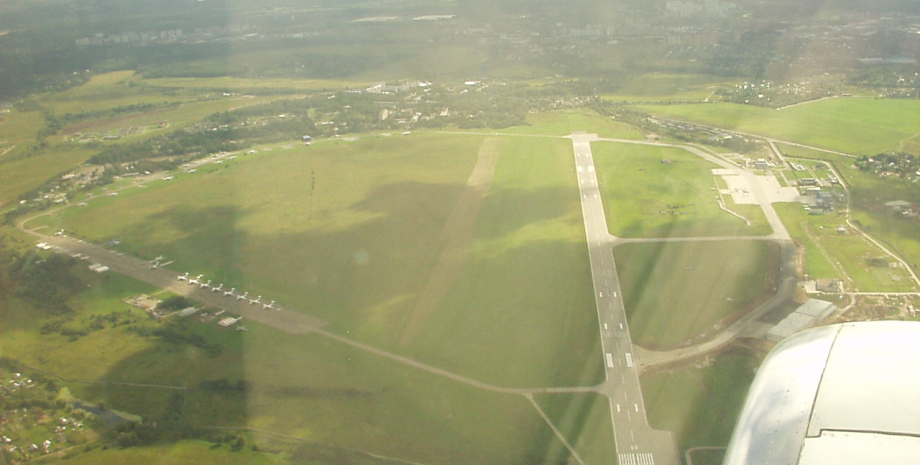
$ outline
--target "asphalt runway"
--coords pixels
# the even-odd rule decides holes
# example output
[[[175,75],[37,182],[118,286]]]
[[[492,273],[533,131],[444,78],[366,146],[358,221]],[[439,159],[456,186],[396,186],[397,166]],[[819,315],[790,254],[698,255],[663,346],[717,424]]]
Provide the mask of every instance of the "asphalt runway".
[[[576,172],[580,193],[601,335],[606,381],[601,387],[601,392],[609,399],[616,446],[620,465],[680,465],[679,457],[671,432],[654,430],[648,423],[639,380],[638,364],[635,359],[635,349],[631,340],[612,250],[616,238],[609,234],[601,196],[599,190],[590,144],[598,136],[591,134],[572,134],[576,165]]]

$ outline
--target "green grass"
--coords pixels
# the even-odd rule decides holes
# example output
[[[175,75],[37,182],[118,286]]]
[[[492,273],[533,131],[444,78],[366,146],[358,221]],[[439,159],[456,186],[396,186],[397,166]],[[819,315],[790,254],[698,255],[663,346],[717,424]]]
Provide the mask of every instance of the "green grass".
[[[804,247],[804,274],[810,279],[843,279],[831,261],[830,256],[822,243],[818,242],[815,233],[822,231],[820,227],[829,228],[832,233],[843,219],[837,215],[821,216],[817,217],[808,215],[801,204],[795,203],[783,203],[773,205],[776,211],[792,238]]]
[[[753,371],[759,362],[748,352],[742,350],[731,350],[715,356],[715,362],[709,367],[682,367],[642,376],[642,388],[650,425],[654,428],[674,432],[680,455],[690,448],[708,446],[726,446],[754,375]]]
[[[51,177],[77,167],[86,161],[94,152],[86,150],[68,150],[23,158],[6,163],[0,163],[0,206],[13,201],[26,192],[42,185]]]
[[[249,447],[237,452],[233,451],[227,446],[213,448],[209,442],[189,440],[174,443],[135,447],[124,449],[109,449],[95,448],[89,452],[79,453],[68,452],[65,458],[53,458],[43,459],[41,463],[92,464],[104,463],[112,465],[150,465],[166,463],[183,464],[187,465],[220,463],[229,465],[244,464],[264,464],[279,463],[278,458],[270,455],[251,451]],[[75,449],[80,451],[85,446],[80,446]]]
[[[21,112],[11,107],[8,114],[0,114],[0,146],[4,150],[11,145],[15,144],[18,145],[34,139],[37,130],[40,129],[43,123],[43,118],[39,112]],[[6,154],[0,161],[4,158],[8,158],[11,154]]]
[[[410,348],[411,353],[438,365],[456,367],[478,379],[504,385],[527,386],[559,386],[592,385],[602,380],[599,342],[593,335],[598,333],[583,225],[574,175],[570,170],[572,154],[569,140],[522,138],[518,139],[500,139],[501,153],[493,184],[480,211],[466,265]]]
[[[136,86],[130,87],[123,84],[109,84],[111,85],[82,86],[46,96],[42,99],[41,103],[57,115],[78,114],[85,112],[99,111],[139,104],[161,104],[192,101],[196,100],[196,96],[190,93],[174,94],[165,94],[157,89]]]
[[[771,258],[771,245],[761,241],[721,241],[713,242],[627,244],[614,249],[625,306],[633,340],[639,345],[650,348],[674,347],[699,340],[719,328],[719,322],[747,310],[774,287],[776,257]]]
[[[853,165],[853,159],[798,147],[782,146],[782,150],[790,156],[795,156],[823,160],[831,163],[849,187],[852,201],[852,218],[865,226],[862,229],[908,262],[916,271],[920,262],[920,224],[914,219],[904,217],[884,207],[884,203],[893,200],[905,200],[916,199],[920,194],[920,187],[907,182],[882,178],[876,174],[860,170]],[[860,285],[875,289],[880,285],[887,288],[903,288],[905,281],[893,282],[885,273],[879,274],[857,270],[857,273],[868,280]],[[832,255],[856,253],[883,255],[881,250],[872,251],[862,244],[857,244],[857,249],[832,251]],[[898,276],[905,275],[897,270],[889,270]],[[855,267],[860,268],[859,263],[854,263]],[[814,163],[808,160],[807,165]]]
[[[628,124],[619,122],[612,118],[604,116],[585,108],[569,109],[527,114],[525,125],[508,127],[499,130],[483,129],[475,129],[462,132],[473,132],[485,134],[524,135],[559,137],[567,136],[575,132],[595,133],[604,138],[643,139],[644,134],[642,130]]]
[[[615,464],[617,459],[611,413],[609,401],[605,397],[595,394],[555,394],[551,395],[535,395],[535,399],[553,423],[587,465]]]
[[[725,205],[753,222],[750,227],[740,219],[720,209],[717,200],[716,184],[711,170],[717,166],[681,149],[595,142],[592,147],[601,192],[604,197],[605,212],[610,233],[620,237],[660,237],[750,235],[769,234],[769,227],[759,208],[745,205]],[[662,163],[663,158],[669,160],[669,164]]]
[[[722,78],[703,74],[648,73],[632,78],[614,92],[602,95],[603,99],[615,102],[624,101],[690,101],[719,100],[720,96],[713,93],[720,86],[735,84]]]
[[[436,240],[471,168],[483,137],[415,134],[411,139],[364,135],[357,141],[326,141],[242,157],[229,166],[91,201],[89,206],[61,212],[57,219],[70,234],[101,241],[117,236],[124,241],[119,248],[142,257],[164,254],[177,260],[173,269],[207,273],[210,279],[277,299],[290,311],[305,311],[331,321],[330,329],[484,381],[513,386],[592,385],[603,376],[596,337],[597,328],[569,141],[536,138],[502,139],[497,173],[474,229],[469,257],[459,277],[411,345],[400,346],[398,335],[419,288],[440,252]],[[477,462],[531,462],[566,457],[541,419],[524,398],[493,394],[435,377],[318,337],[295,337],[250,323],[248,333],[199,329],[211,340],[229,337],[220,356],[211,360],[199,351],[144,340],[117,360],[104,357],[100,375],[106,379],[182,384],[194,388],[200,379],[246,379],[254,385],[245,395],[188,392],[186,416],[195,424],[244,425],[420,461]],[[77,388],[78,396],[150,418],[162,413],[169,391]],[[71,343],[60,342],[96,357],[109,334],[101,331]],[[69,359],[60,355],[58,367]]]
[[[67,230],[97,241],[120,237],[125,251],[144,257],[164,254],[177,260],[172,268],[208,274],[210,278],[274,298],[285,305],[319,316],[344,329],[353,329],[374,307],[413,290],[425,275],[437,235],[471,169],[481,138],[432,136],[407,138],[365,138],[357,142],[332,141],[243,157],[230,167],[145,189],[93,201],[83,210],[72,209],[66,222]],[[367,264],[355,263],[356,252],[368,253]]]
[[[229,91],[242,92],[252,89],[285,89],[310,91],[319,90],[334,90],[350,88],[367,88],[373,80],[365,82],[358,81],[308,79],[285,79],[281,78],[267,79],[252,79],[226,76],[228,77],[200,78],[146,78],[141,81],[146,85],[157,87],[187,89],[191,88],[210,89],[225,89]]]
[[[893,100],[862,98],[842,98],[821,101],[780,111],[766,108],[727,103],[656,106],[642,106],[644,110],[660,116],[682,119],[723,128],[746,132],[848,153],[872,155],[879,152],[903,148],[902,143],[916,139],[918,129],[914,117],[920,110],[920,102],[909,100]]]
[[[246,336],[244,369],[246,378],[256,383],[245,400],[247,422],[251,427],[281,432],[321,442],[341,445],[425,463],[434,462],[453,463],[541,461],[553,436],[534,409],[523,397],[490,393],[432,375],[317,337],[279,335],[275,330],[251,327]]]
[[[192,426],[246,427],[287,434],[344,454],[358,450],[428,463],[541,463],[567,459],[567,454],[529,403],[523,397],[492,393],[451,381],[318,336],[294,336],[250,322],[248,332],[226,330],[190,319],[180,320],[195,333],[224,348],[217,357],[208,357],[198,348],[139,337],[122,327],[103,329],[71,342],[56,334],[40,335],[35,314],[4,316],[3,355],[63,376],[80,379],[187,386],[187,392],[145,387],[67,383],[75,397],[154,420],[163,414],[171,396],[184,396],[183,421]],[[73,299],[76,323],[91,315],[127,308],[119,299],[140,292],[151,292],[150,286],[112,274],[83,276],[101,280]],[[217,379],[246,380],[250,387],[246,392],[216,392],[199,389],[200,381]],[[157,327],[162,325],[133,310],[140,315],[134,325]],[[85,457],[106,457],[103,451],[92,451]],[[142,464],[146,448],[128,449],[138,453]],[[30,313],[29,307],[13,305],[16,312]],[[215,459],[209,452],[201,460]],[[298,449],[292,453],[317,453]]]
[[[599,375],[600,360],[586,365],[597,341],[582,335],[597,333],[579,207],[571,165],[571,149],[568,140],[527,139],[504,143],[494,184],[480,214],[467,265],[413,346],[400,346],[400,333],[414,306],[414,300],[441,251],[436,240],[467,176],[482,137],[417,134],[410,138],[363,137],[354,143],[341,140],[247,156],[229,167],[144,189],[129,189],[117,198],[107,196],[61,214],[63,226],[70,234],[99,242],[118,237],[124,241],[118,249],[146,258],[163,254],[178,261],[170,268],[204,274],[211,280],[273,298],[288,309],[306,312],[329,321],[333,329],[372,344],[402,352],[485,381],[512,386],[593,384]],[[529,344],[535,337],[542,341],[536,349]],[[557,360],[549,365],[535,360]]]
[[[56,334],[40,335],[39,330],[45,319],[26,303],[14,298],[14,303],[2,317],[6,327],[3,332],[3,355],[21,360],[28,364],[38,365],[63,377],[82,379],[101,379],[111,366],[126,356],[144,349],[149,345],[143,341],[123,337],[123,329],[110,328],[98,331],[72,342],[68,342],[67,338]],[[129,310],[136,320],[145,323],[148,318],[144,312],[124,304],[121,299],[141,293],[150,293],[156,291],[153,287],[130,278],[112,273],[96,275],[82,269],[83,261],[77,271],[90,282],[88,290],[74,297],[71,305],[76,311],[75,324],[82,326],[82,321],[89,315]],[[74,354],[80,354],[79,358],[74,359]]]
[[[778,204],[776,208],[793,238],[805,246],[805,273],[812,279],[828,278],[843,279],[841,271],[853,280],[845,283],[850,291],[858,290],[866,292],[906,292],[916,290],[907,272],[902,268],[880,268],[870,266],[867,261],[871,258],[885,256],[883,251],[849,228],[847,235],[839,235],[835,229],[844,223],[844,214],[840,212],[816,216],[809,215],[799,204]],[[908,246],[915,242],[913,238],[904,241]],[[873,223],[867,229],[874,232]]]
[[[609,138],[638,139],[643,139],[643,131],[633,126],[626,124],[584,108],[557,110],[557,111],[527,114],[527,126],[519,126],[502,129],[496,132],[506,134],[517,134],[563,136],[567,136],[577,131],[597,134],[601,137]]]
[[[78,132],[96,132],[113,131],[130,127],[150,126],[165,122],[169,124],[166,129],[151,131],[139,136],[124,137],[111,143],[118,144],[135,141],[152,136],[179,129],[199,121],[212,114],[267,102],[281,98],[282,96],[248,98],[242,97],[229,97],[216,100],[190,101],[171,108],[138,114],[127,114],[118,117],[82,122],[64,128],[61,132],[65,134],[72,134]]]
[[[913,219],[905,218],[897,213],[890,211],[869,211],[861,209],[855,211],[853,217],[863,225],[863,230],[870,234],[891,250],[907,261],[916,273],[920,268],[920,225]]]

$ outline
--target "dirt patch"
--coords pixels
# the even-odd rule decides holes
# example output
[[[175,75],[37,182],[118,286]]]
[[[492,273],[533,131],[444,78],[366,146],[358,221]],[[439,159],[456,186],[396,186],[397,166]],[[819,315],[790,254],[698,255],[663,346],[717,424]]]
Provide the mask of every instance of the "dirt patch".
[[[459,274],[467,258],[475,224],[482,203],[491,185],[498,159],[498,139],[490,138],[484,141],[479,150],[477,162],[458,200],[445,225],[439,240],[438,250],[442,250],[435,266],[417,299],[415,307],[402,333],[401,344],[406,345],[411,343],[429,315],[440,301]]]

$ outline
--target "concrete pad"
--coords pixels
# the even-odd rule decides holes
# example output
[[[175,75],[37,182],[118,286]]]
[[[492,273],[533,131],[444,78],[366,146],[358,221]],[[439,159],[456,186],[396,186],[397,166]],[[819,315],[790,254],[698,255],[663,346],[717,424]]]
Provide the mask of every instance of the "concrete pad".
[[[799,196],[798,190],[794,187],[782,187],[773,175],[767,176],[755,176],[760,185],[762,191],[770,203],[787,202],[795,202]]]

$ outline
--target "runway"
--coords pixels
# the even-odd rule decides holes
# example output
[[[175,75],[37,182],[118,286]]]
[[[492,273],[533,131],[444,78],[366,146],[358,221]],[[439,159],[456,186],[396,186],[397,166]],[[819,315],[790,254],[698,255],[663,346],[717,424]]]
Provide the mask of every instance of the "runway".
[[[609,400],[615,440],[620,465],[676,465],[680,463],[675,444],[671,432],[653,430],[648,423],[638,375],[638,365],[635,360],[635,350],[631,340],[612,250],[615,238],[609,234],[601,196],[599,191],[590,143],[598,137],[593,134],[572,134],[576,171],[582,207],[600,329],[606,379],[600,390]]]

